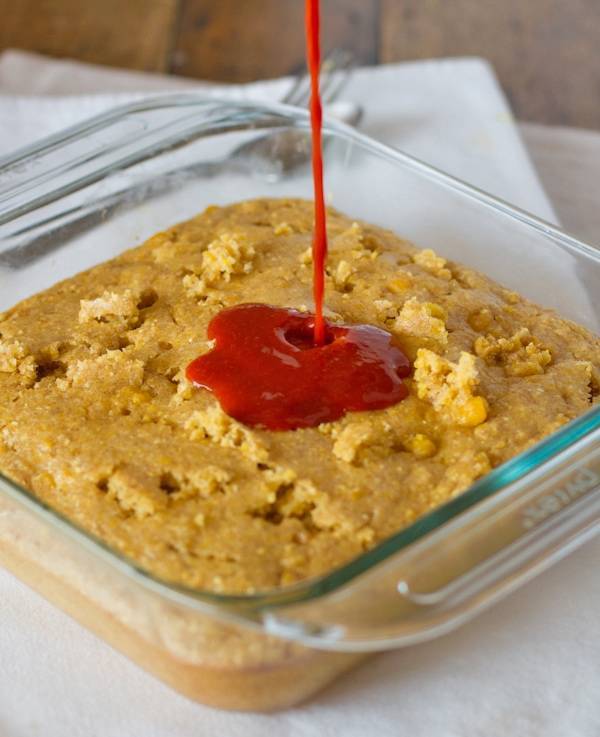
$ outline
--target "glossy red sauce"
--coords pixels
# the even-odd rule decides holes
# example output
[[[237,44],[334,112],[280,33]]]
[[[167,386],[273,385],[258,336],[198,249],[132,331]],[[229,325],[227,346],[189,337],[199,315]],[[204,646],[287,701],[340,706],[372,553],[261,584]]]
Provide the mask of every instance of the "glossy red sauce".
[[[325,268],[327,253],[326,216],[324,196],[322,148],[322,108],[319,87],[320,57],[320,25],[319,0],[306,0],[305,9],[306,37],[306,54],[311,80],[311,91],[310,106],[312,141],[312,161],[314,192],[314,229],[312,250],[313,254],[313,292],[315,308],[314,338],[316,345],[323,345],[325,338],[325,324],[323,316],[323,307]]]
[[[339,418],[347,411],[376,410],[395,404],[408,394],[402,379],[410,373],[409,359],[393,344],[391,333],[371,325],[341,325],[324,322],[324,344],[315,347],[313,336],[315,316],[297,311],[260,304],[242,304],[222,311],[213,318],[208,328],[208,338],[216,341],[215,349],[191,362],[186,373],[190,381],[213,392],[227,414],[245,424],[275,430],[288,430],[312,426]]]

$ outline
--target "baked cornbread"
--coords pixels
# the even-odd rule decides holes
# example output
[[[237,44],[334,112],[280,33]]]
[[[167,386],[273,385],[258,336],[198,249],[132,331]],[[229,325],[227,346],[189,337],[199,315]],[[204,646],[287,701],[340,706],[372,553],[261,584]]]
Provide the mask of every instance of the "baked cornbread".
[[[223,307],[251,301],[310,310],[312,203],[295,200],[260,200],[207,210],[195,219],[160,233],[141,246],[20,303],[0,317],[0,470],[74,521],[160,577],[199,588],[231,592],[249,592],[290,583],[335,568],[468,487],[476,479],[588,409],[597,398],[600,381],[600,340],[584,329],[533,304],[475,272],[427,250],[421,251],[389,232],[329,211],[330,250],[327,298],[329,320],[379,325],[393,332],[415,366],[407,399],[383,411],[353,414],[317,428],[278,433],[249,429],[225,416],[209,392],[192,387],[184,377],[186,365],[211,346],[205,340],[207,323]]]

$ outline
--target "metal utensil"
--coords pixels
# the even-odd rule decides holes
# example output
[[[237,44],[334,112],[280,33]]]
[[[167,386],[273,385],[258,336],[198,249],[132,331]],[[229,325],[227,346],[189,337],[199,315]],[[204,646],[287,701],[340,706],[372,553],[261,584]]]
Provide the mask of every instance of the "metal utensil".
[[[157,175],[90,202],[85,202],[46,220],[33,223],[9,235],[18,242],[0,253],[0,266],[16,269],[59,248],[70,239],[84,232],[94,225],[103,221],[117,210],[124,210],[134,205],[165,193],[180,185],[182,180],[213,176],[226,170],[247,172],[270,181],[276,181],[294,169],[308,162],[310,155],[310,137],[305,131],[287,130],[262,135],[240,145],[223,158],[213,161],[196,163]],[[323,61],[320,76],[320,87],[326,114],[353,125],[359,122],[363,108],[352,103],[335,103],[336,99],[349,79],[352,67],[352,55],[342,50],[334,50]],[[307,74],[299,74],[280,102],[296,106],[306,106],[310,95],[310,81]],[[45,225],[43,233],[34,236],[35,230]],[[53,220],[60,221],[53,227],[47,228]]]

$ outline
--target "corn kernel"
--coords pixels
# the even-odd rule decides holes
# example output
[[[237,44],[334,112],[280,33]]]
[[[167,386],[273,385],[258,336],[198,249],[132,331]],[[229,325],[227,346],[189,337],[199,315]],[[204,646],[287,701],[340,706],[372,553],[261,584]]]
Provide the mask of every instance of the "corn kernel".
[[[423,434],[419,433],[411,436],[404,442],[405,447],[417,457],[420,458],[425,458],[430,457],[435,454],[436,450],[435,443],[430,438]]]
[[[487,419],[488,409],[488,405],[484,397],[480,396],[475,396],[470,399],[461,407],[460,414],[460,424],[465,426],[474,427],[482,423]]]
[[[412,285],[412,280],[409,274],[405,273],[401,273],[396,276],[387,284],[387,288],[394,293],[400,293],[409,289]]]

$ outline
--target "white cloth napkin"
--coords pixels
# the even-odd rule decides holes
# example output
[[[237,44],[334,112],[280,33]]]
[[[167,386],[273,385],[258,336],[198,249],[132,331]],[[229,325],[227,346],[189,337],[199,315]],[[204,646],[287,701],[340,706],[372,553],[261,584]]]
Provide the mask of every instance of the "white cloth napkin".
[[[490,67],[484,61],[476,59],[457,59],[403,64],[356,70],[344,93],[344,98],[364,105],[365,113],[360,130],[400,148],[480,187],[548,219],[555,217],[530,163],[506,102]],[[18,52],[6,52],[0,60],[0,155],[19,146],[111,107],[139,97],[141,93],[154,95],[167,90],[198,89],[208,94],[268,100],[281,98],[289,85],[289,80],[276,80],[245,85],[220,86],[137,73],[111,71],[78,63],[53,61]],[[71,90],[88,92],[73,96]]]
[[[267,716],[219,712],[190,702],[156,681],[34,594],[6,572],[0,572],[0,737],[184,737],[217,735],[252,737],[271,733],[283,737],[334,736],[485,737],[597,737],[600,733],[600,581],[597,573],[600,545],[598,540],[587,545],[461,630],[429,643],[379,656],[346,676],[309,703],[283,713]],[[344,96],[367,106],[362,129],[550,220],[555,216],[533,170],[491,69],[481,60],[467,59],[404,64],[357,71]],[[15,147],[131,97],[129,91],[146,93],[185,87],[272,99],[285,90],[285,80],[226,89],[204,84],[101,69],[11,52],[0,57],[0,155]]]

